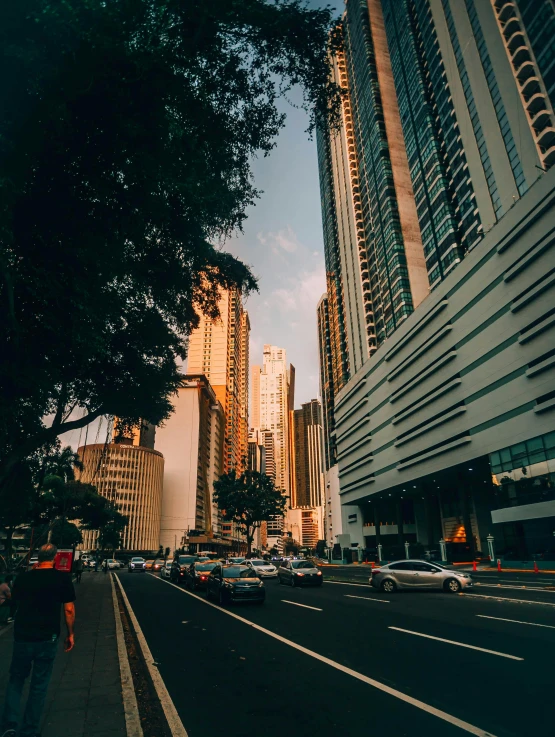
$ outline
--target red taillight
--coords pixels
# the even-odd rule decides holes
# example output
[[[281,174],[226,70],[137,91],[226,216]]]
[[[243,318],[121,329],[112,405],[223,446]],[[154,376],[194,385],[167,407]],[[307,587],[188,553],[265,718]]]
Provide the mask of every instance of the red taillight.
[[[372,575],[376,575],[382,572],[381,571],[380,569],[373,569],[372,571]]]
[[[200,576],[201,580],[204,581],[208,578],[205,576]]]

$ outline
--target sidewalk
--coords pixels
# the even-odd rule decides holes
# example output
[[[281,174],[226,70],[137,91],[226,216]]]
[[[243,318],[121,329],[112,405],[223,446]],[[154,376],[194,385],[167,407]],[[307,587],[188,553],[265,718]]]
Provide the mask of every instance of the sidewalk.
[[[110,576],[102,573],[84,572],[81,584],[75,586],[77,595],[75,635],[76,643],[72,653],[63,653],[64,626],[63,622],[59,650],[55,663],[44,712],[41,737],[126,737],[126,730]],[[12,648],[13,632],[11,627],[0,629],[0,710],[2,710]]]

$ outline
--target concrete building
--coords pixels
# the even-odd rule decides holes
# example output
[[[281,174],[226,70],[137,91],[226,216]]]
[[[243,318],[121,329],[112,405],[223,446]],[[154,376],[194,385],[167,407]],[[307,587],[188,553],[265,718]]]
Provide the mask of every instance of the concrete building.
[[[174,412],[162,427],[157,428],[156,446],[165,459],[160,536],[162,546],[174,550],[184,545],[199,545],[205,549],[213,545],[220,544],[223,536],[221,516],[213,499],[213,485],[223,471],[224,455],[225,413],[205,375],[186,374],[174,403]]]
[[[164,469],[164,459],[161,453],[147,447],[140,446],[137,438],[117,443],[87,445],[79,448],[78,453],[83,464],[83,470],[78,474],[80,482],[93,484],[101,495],[117,505],[122,514],[128,516],[129,522],[123,533],[122,549],[137,551],[157,551],[160,544],[160,524],[162,505],[162,488]],[[82,549],[87,550],[95,548],[98,535],[96,531],[82,530],[83,540]]]
[[[552,305],[555,198],[555,168],[535,183],[425,302],[367,362],[336,397],[335,409],[343,529],[353,544],[374,551],[379,543],[399,554],[405,542],[437,549],[440,537],[473,555],[476,549],[488,553],[487,537],[493,536],[496,553],[520,559],[553,554],[555,521],[555,439],[553,409],[555,405],[555,325]]]
[[[220,318],[214,321],[205,315],[201,316],[199,325],[190,336],[187,368],[188,374],[205,376],[210,384],[218,400],[224,409],[226,421],[223,462],[225,474],[234,467],[240,474],[246,466],[248,434],[248,390],[249,342],[250,326],[248,315],[244,310],[241,293],[236,289],[222,290],[219,304]]]
[[[293,411],[293,428],[292,435],[293,439],[295,475],[295,489],[291,499],[291,507],[316,507],[322,504],[324,486],[322,468],[322,408],[320,403],[316,398],[302,405],[301,409]]]

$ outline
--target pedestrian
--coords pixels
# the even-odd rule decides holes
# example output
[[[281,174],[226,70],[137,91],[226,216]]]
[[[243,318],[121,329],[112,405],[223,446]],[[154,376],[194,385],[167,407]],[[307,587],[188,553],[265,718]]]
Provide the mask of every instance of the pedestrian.
[[[74,570],[76,578],[76,583],[80,583],[84,566],[83,561],[80,557],[75,561],[74,566]]]
[[[98,558],[95,557],[94,562],[94,572],[96,573],[98,570]]]
[[[109,566],[108,565],[108,559],[105,559],[103,565],[103,572],[106,574],[108,571]]]
[[[60,612],[63,605],[67,633],[64,650],[68,652],[74,648],[75,591],[69,574],[55,569],[54,565],[57,547],[49,543],[39,549],[38,562],[35,568],[18,576],[13,586],[12,597],[18,607],[14,628],[13,652],[0,732],[1,737],[15,737],[20,717],[20,701],[25,682],[32,671],[30,687],[21,728],[19,732],[19,737],[37,737],[43,708],[57,650],[60,633]]]
[[[4,581],[0,586],[0,624],[9,623],[13,621],[12,596],[12,587],[13,575],[11,574],[7,574]]]

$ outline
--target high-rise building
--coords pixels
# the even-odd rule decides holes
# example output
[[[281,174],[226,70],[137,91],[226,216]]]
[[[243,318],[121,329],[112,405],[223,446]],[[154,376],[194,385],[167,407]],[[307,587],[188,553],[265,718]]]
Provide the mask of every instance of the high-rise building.
[[[551,501],[553,444],[548,416],[553,387],[546,363],[551,355],[552,310],[550,296],[553,240],[549,228],[555,201],[555,117],[553,112],[555,76],[555,6],[548,0],[347,0],[341,27],[343,48],[334,56],[334,74],[346,91],[339,131],[320,130],[318,138],[325,254],[340,300],[328,299],[319,307],[319,322],[330,327],[330,346],[320,329],[322,391],[331,384],[333,396],[328,444],[336,443],[344,538],[373,550],[395,541],[397,555],[405,541],[437,546],[440,536],[450,544],[486,551],[486,537],[493,534],[501,549],[521,556],[551,545],[552,507],[538,507],[531,490],[542,487],[542,498]],[[328,381],[334,325],[344,323],[349,380],[341,386]],[[371,301],[354,311],[352,278],[357,262],[365,278],[360,246],[365,245]],[[357,347],[370,310],[375,324],[376,348],[366,360]],[[353,211],[361,226],[355,239],[340,236]],[[345,155],[353,160],[346,178]]]
[[[188,374],[183,377],[183,386],[179,389],[174,402],[174,412],[156,432],[156,447],[164,454],[165,462],[160,533],[161,545],[175,550],[185,544],[221,544],[222,528],[221,515],[213,499],[213,485],[223,471],[224,451],[225,415],[213,389],[205,376]]]
[[[324,493],[322,466],[322,408],[320,403],[316,398],[302,405],[300,409],[294,411],[292,436],[294,440],[295,492],[291,500],[293,507],[316,507],[322,505]]]
[[[336,463],[334,406],[335,391],[331,339],[331,329],[329,315],[329,297],[325,293],[318,302],[317,311],[318,345],[320,377],[320,393],[322,401],[323,455],[323,466],[326,471]]]
[[[122,546],[123,550],[142,551],[157,551],[160,543],[160,527],[164,465],[163,455],[149,447],[139,446],[139,432],[135,438],[125,438],[116,443],[87,445],[80,447],[78,451],[83,467],[79,474],[79,481],[94,485],[100,494],[118,506],[120,512],[128,517],[129,521],[122,534]],[[82,530],[83,540],[83,549],[87,550],[95,548],[98,532]]]
[[[214,320],[204,315],[201,316],[199,325],[190,336],[189,342],[187,370],[189,374],[198,375],[202,374],[207,378],[225,412],[226,424],[224,443],[224,472],[228,472],[234,467],[239,473],[246,468],[248,435],[248,390],[249,342],[250,326],[248,315],[244,310],[241,293],[238,289],[221,290],[219,305],[220,317]]]

